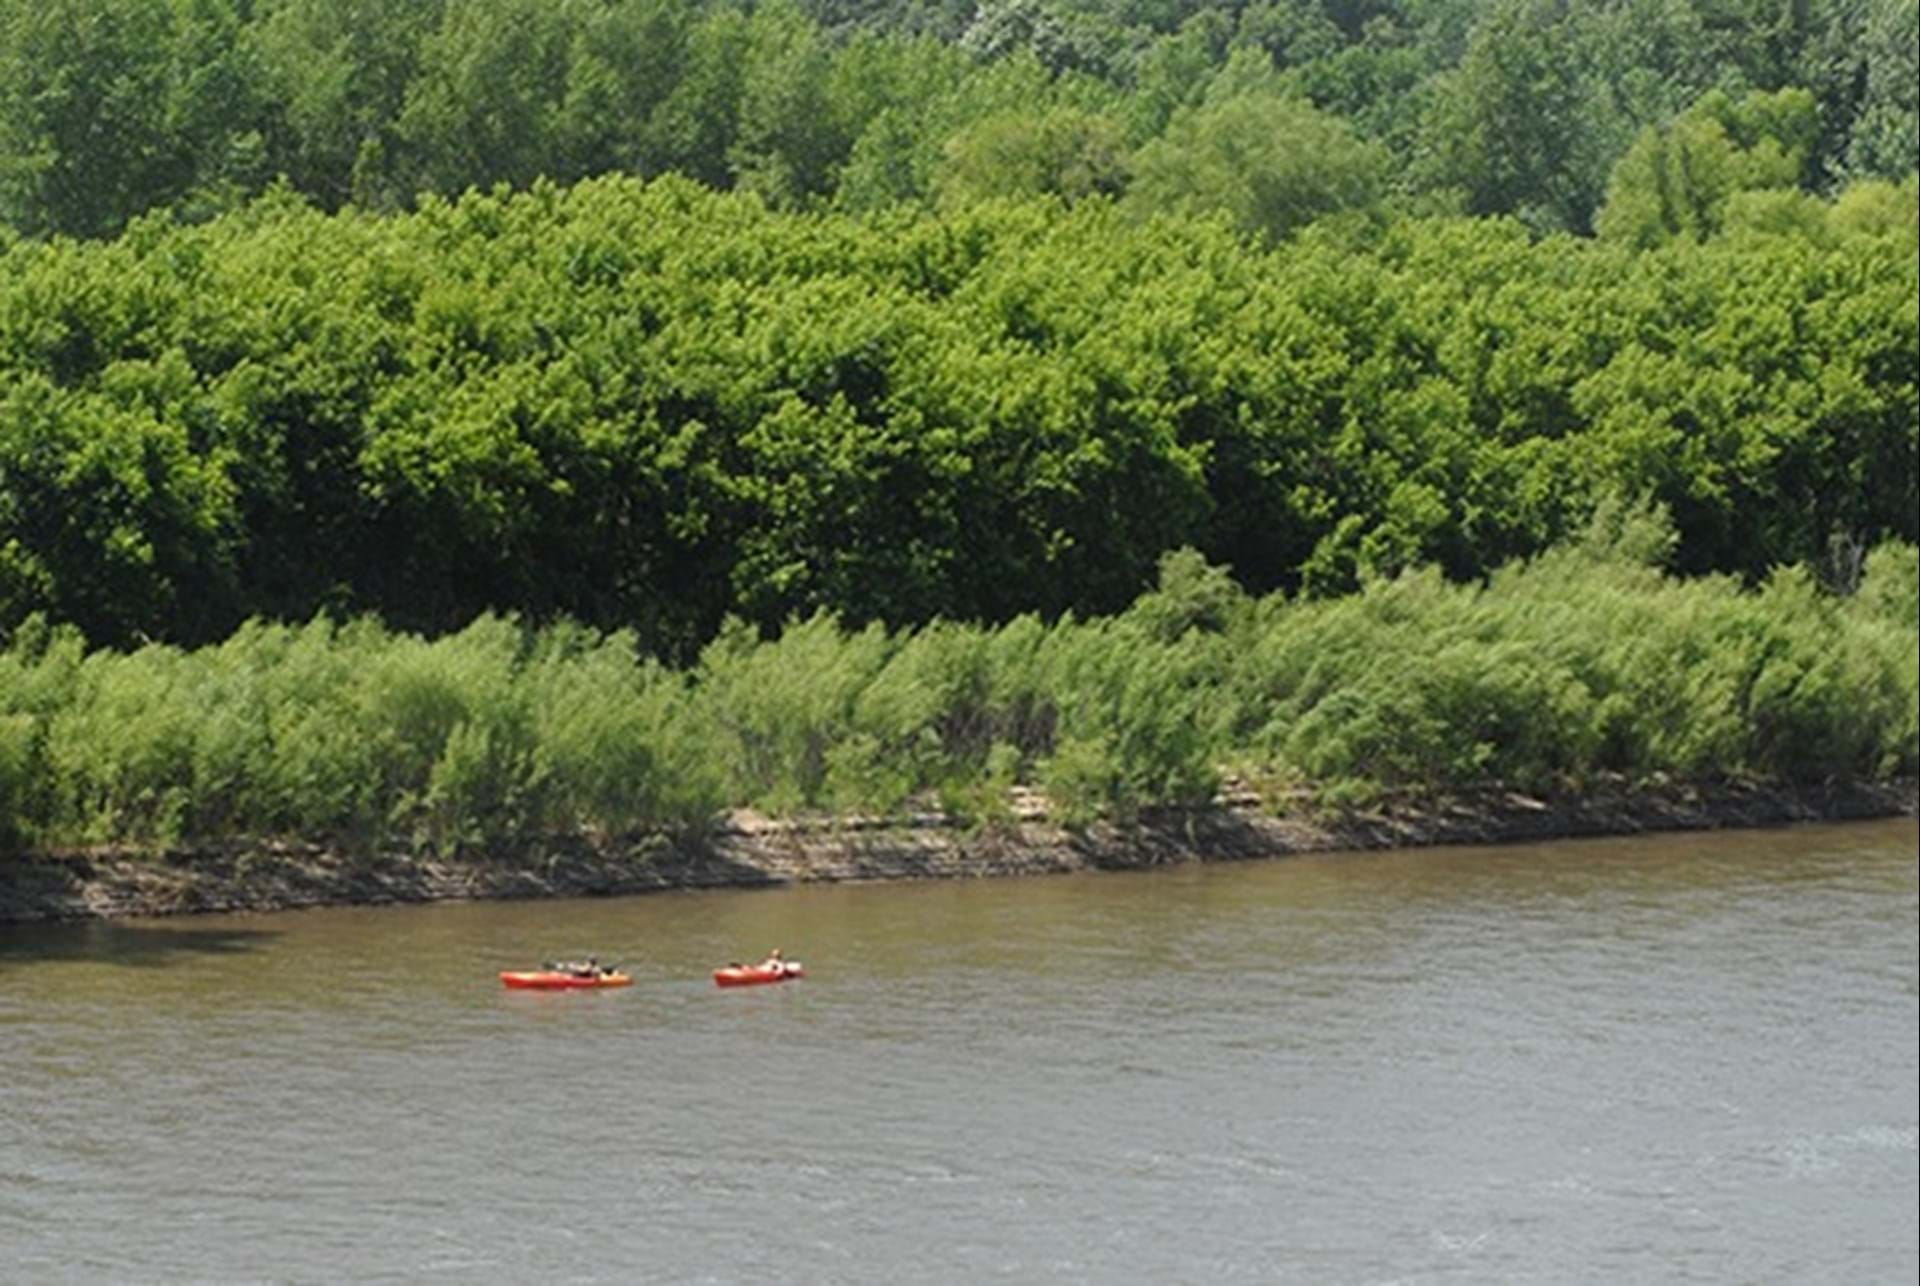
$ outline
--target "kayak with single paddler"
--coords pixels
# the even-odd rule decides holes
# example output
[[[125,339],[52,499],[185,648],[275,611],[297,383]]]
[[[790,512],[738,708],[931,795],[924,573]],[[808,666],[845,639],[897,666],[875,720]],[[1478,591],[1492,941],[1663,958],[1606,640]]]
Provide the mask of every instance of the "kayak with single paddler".
[[[774,961],[756,965],[731,965],[713,970],[715,984],[722,987],[737,987],[772,984],[798,979],[804,976],[804,967],[797,961]]]

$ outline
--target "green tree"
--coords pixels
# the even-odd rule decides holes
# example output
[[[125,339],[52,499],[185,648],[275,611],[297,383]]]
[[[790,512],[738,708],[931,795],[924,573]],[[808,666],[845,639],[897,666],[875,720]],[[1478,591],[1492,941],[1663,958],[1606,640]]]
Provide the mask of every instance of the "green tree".
[[[1920,168],[1920,58],[1920,5],[1913,0],[1875,0],[1870,4],[1859,53],[1865,69],[1862,100],[1848,136],[1845,165],[1850,174],[1898,180]]]
[[[523,187],[537,177],[576,178],[575,158],[556,152],[577,26],[574,9],[536,0],[449,0],[438,27],[421,42],[419,70],[408,85],[405,103],[396,127],[415,186],[444,194],[501,182]]]
[[[795,207],[829,195],[838,167],[846,161],[861,123],[843,118],[831,90],[832,53],[818,30],[790,0],[774,0],[757,8],[748,23],[737,133],[726,154],[737,185],[757,193],[775,206]]]
[[[692,11],[674,0],[628,0],[624,3],[587,8],[573,31],[565,92],[556,117],[555,153],[575,174],[588,175],[623,171],[651,176],[666,167],[651,132],[656,115],[676,85],[687,54]],[[548,177],[562,177],[552,166],[545,172]]]
[[[409,88],[418,73],[422,43],[439,26],[444,10],[443,0],[397,5],[364,4],[353,0],[277,0],[249,29],[268,91],[281,110],[271,150],[276,165],[300,191],[331,210],[351,202],[370,209],[390,209],[409,202],[414,194],[397,170],[398,123]]]
[[[1277,241],[1321,215],[1369,206],[1380,196],[1387,160],[1384,149],[1356,138],[1347,126],[1298,99],[1253,92],[1178,114],[1164,135],[1144,146],[1134,158],[1134,179],[1127,196],[1128,206],[1141,215],[1172,211],[1188,215],[1222,213],[1244,232]]]
[[[1422,133],[1428,159],[1422,179],[1427,185],[1459,187],[1473,213],[1515,213],[1544,228],[1584,230],[1601,197],[1605,171],[1631,134],[1631,125],[1600,96],[1563,0],[1497,0],[1484,12],[1461,64],[1447,75]]]
[[[1096,195],[1117,195],[1125,184],[1125,160],[1120,128],[1107,117],[1062,106],[1043,113],[1010,113],[979,120],[947,141],[943,165],[933,181],[937,202],[946,207],[998,197],[1056,196],[1068,201]]]
[[[1736,192],[1760,189],[1796,189],[1805,177],[1820,127],[1815,102],[1807,90],[1787,89],[1772,95],[1756,91],[1737,101],[1718,90],[1711,91],[1668,128],[1645,128],[1615,167],[1609,185],[1607,203],[1596,220],[1597,233],[1644,249],[1680,235],[1699,239],[1720,229],[1727,199]]]
[[[29,234],[61,232],[81,236],[109,236],[152,207],[171,205],[197,192],[200,206],[227,204],[235,186],[246,189],[263,177],[261,119],[254,74],[235,42],[239,19],[223,0],[195,0],[175,6],[164,0],[9,0],[0,6],[0,219]]]
[[[738,134],[747,63],[753,46],[753,34],[747,18],[735,7],[722,5],[708,11],[689,29],[684,63],[670,93],[659,106],[649,127],[650,151],[662,169],[675,171],[720,190],[731,186],[735,174],[729,159]]]

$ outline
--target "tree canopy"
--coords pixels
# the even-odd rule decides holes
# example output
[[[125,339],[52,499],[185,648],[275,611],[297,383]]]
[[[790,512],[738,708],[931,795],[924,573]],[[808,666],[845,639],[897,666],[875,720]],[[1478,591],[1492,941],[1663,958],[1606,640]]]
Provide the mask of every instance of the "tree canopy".
[[[453,630],[487,609],[636,629],[651,649],[685,657],[731,612],[768,627],[822,608],[854,622],[1109,613],[1132,601],[1164,551],[1186,544],[1234,568],[1251,590],[1345,591],[1363,576],[1429,561],[1465,578],[1554,543],[1608,495],[1665,503],[1680,533],[1675,567],[1762,577],[1773,565],[1819,558],[1836,532],[1861,544],[1916,537],[1916,185],[1857,185],[1833,203],[1774,188],[1726,196],[1711,226],[1660,244],[1534,236],[1517,221],[1444,217],[1317,224],[1280,242],[1248,241],[1223,219],[1136,213],[1107,199],[1005,198],[940,213],[780,213],[755,193],[716,194],[688,180],[619,178],[427,200],[412,214],[324,213],[284,192],[202,225],[148,217],[112,242],[17,241],[0,253],[0,629],[41,610],[102,642],[215,640],[250,615],[303,619],[319,609],[375,612],[408,629]]]
[[[1516,216],[1538,231],[1590,231],[1617,166],[1649,131],[1682,153],[1714,107],[1792,91],[1808,96],[1815,124],[1798,148],[1801,190],[1827,196],[1852,179],[1903,180],[1916,165],[1916,0],[1223,0],[891,0],[887,5],[828,0],[426,0],[394,6],[330,0],[0,0],[0,221],[27,235],[111,236],[152,208],[196,218],[235,207],[282,180],[325,209],[407,210],[422,196],[613,174],[683,174],[717,189],[748,188],[780,208],[946,203],[1034,192],[1121,191],[1138,169],[1136,205],[1157,210],[1210,206],[1263,234],[1296,225],[1302,215],[1381,199],[1399,208]]]

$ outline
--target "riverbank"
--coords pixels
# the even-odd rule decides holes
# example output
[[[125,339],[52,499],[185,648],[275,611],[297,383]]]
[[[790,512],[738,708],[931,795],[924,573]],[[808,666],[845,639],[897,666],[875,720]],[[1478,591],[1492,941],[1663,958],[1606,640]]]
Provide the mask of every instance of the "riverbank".
[[[773,820],[738,812],[698,840],[652,835],[615,842],[566,837],[475,857],[423,858],[401,853],[357,853],[286,843],[147,855],[100,852],[34,855],[0,861],[0,923],[458,900],[627,895],[676,889],[771,886],[804,882],[983,877],[1133,869],[1191,861],[1245,860],[1312,852],[1506,842],[1915,815],[1920,786],[1906,782],[1794,788],[1737,785],[1635,787],[1616,785],[1564,798],[1492,791],[1387,800],[1368,810],[1276,812],[1250,793],[1233,794],[1212,808],[1159,813],[1129,825],[1067,829],[1048,820],[1042,801],[1030,796],[1017,799],[1010,820],[991,826],[955,824],[935,813],[888,820]]]

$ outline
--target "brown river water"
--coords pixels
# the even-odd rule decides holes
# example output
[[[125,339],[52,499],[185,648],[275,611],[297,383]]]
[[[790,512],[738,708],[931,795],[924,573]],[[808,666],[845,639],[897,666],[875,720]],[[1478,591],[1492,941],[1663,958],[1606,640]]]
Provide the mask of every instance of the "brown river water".
[[[1892,1283],[1920,1277],[1915,1208],[1920,996],[1914,820],[1879,823],[1371,854],[1022,879],[681,893],[622,899],[351,909],[66,926],[0,926],[0,1281],[1525,1283],[1660,1281]],[[589,950],[629,966],[631,989],[567,994],[506,992],[495,972]],[[808,967],[800,983],[722,992],[708,971],[778,944]]]

